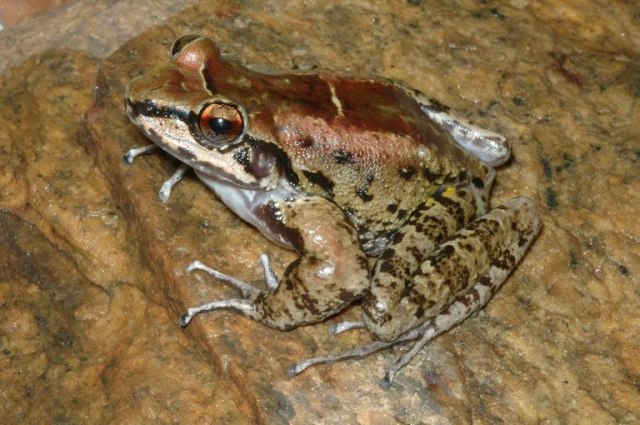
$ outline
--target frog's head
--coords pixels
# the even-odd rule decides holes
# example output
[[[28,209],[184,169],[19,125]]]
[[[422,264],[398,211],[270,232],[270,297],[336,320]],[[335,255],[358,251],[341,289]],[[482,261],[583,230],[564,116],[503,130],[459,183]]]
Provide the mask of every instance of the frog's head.
[[[244,162],[238,160],[238,150],[248,138],[249,117],[245,108],[242,104],[226,97],[220,93],[231,79],[235,69],[221,58],[219,50],[209,38],[193,35],[186,35],[176,40],[171,49],[170,62],[148,73],[132,79],[126,90],[125,101],[127,113],[132,122],[151,140],[173,156],[202,173],[219,177],[226,177],[244,183],[255,183],[256,174],[247,163],[247,154],[242,155]],[[252,164],[258,167],[264,171],[265,164]],[[214,77],[226,82],[220,85]]]

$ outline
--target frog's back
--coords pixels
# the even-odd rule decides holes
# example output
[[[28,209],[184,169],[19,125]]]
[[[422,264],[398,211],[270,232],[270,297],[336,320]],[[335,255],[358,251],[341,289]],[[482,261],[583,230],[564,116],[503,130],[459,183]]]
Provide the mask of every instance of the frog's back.
[[[409,211],[447,181],[464,181],[467,167],[473,167],[477,164],[452,141],[448,133],[424,114],[416,100],[391,81],[335,76],[331,74],[317,74],[309,77],[303,74],[288,79],[298,95],[292,96],[284,102],[274,102],[280,106],[272,110],[277,133],[276,138],[291,162],[291,166],[298,176],[301,190],[330,198],[340,205],[358,228],[366,248],[375,251],[376,239],[382,238],[394,231]]]

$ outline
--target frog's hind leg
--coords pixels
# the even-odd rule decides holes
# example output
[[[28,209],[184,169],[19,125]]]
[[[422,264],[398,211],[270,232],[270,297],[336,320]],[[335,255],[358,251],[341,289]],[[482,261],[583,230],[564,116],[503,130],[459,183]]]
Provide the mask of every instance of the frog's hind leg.
[[[492,266],[490,270],[482,276],[470,291],[459,297],[444,311],[428,321],[390,341],[380,340],[342,352],[306,359],[290,367],[289,374],[295,376],[310,367],[322,364],[329,364],[346,360],[361,359],[382,350],[411,341],[415,341],[411,348],[400,356],[387,370],[380,383],[382,387],[387,388],[391,386],[397,372],[411,361],[427,342],[457,325],[487,303],[493,294],[497,291],[508,275],[504,268],[497,266]],[[362,322],[343,322],[332,328],[332,334],[352,329],[365,327]],[[517,244],[511,246],[503,256],[512,256],[517,263],[526,250],[528,245],[518,246]]]
[[[420,338],[411,349],[398,358],[394,364],[388,369],[381,384],[386,387],[391,385],[397,372],[408,363],[427,342],[457,325],[486,305],[491,298],[495,294],[524,255],[531,243],[535,238],[540,228],[540,222],[532,203],[528,198],[516,198],[505,204],[505,208],[511,208],[519,212],[521,231],[517,237],[476,281],[469,291],[460,295],[447,307],[437,315],[413,330],[417,330],[421,334]]]
[[[503,275],[498,272],[501,268],[511,272],[521,257],[510,252],[523,253],[537,234],[540,224],[536,208],[529,198],[519,197],[511,200],[475,220],[460,230],[450,239],[442,244],[425,259],[409,279],[391,281],[388,286],[401,286],[400,290],[394,291],[395,298],[389,298],[389,290],[385,287],[372,286],[370,291],[363,304],[363,318],[369,331],[382,339],[393,340],[406,331],[427,321],[444,311],[459,297],[470,291],[479,280]],[[476,310],[483,306],[478,304]]]
[[[484,213],[483,201],[479,200],[475,191],[468,185],[455,186],[447,185],[441,187],[413,210],[404,223],[400,231],[396,233],[377,261],[371,285],[379,299],[385,299],[392,303],[399,301],[404,290],[403,282],[410,279],[415,271],[436,247],[454,235],[456,231],[470,222],[478,212]],[[419,338],[421,333],[415,329],[391,341],[377,341],[365,346],[355,348],[347,352],[312,358],[293,366],[290,370],[291,375],[297,374],[314,365],[365,357],[370,354],[410,340]],[[344,321],[330,326],[330,334],[335,335],[349,330],[366,328],[364,321]]]
[[[308,359],[289,368],[290,374],[297,374],[314,365],[331,363],[351,359],[359,359],[381,350],[406,342],[417,340],[411,348],[399,357],[387,371],[381,382],[382,387],[390,387],[397,372],[408,363],[427,342],[458,324],[483,307],[497,291],[521,259],[539,231],[540,223],[534,206],[528,198],[515,198],[481,218],[457,233],[449,242],[455,244],[474,236],[487,235],[487,231],[494,229],[496,222],[509,227],[515,232],[509,243],[482,274],[473,279],[473,283],[467,291],[463,291],[434,316],[423,322],[419,322],[407,331],[389,340],[375,341],[369,344],[341,353],[333,353],[325,356]],[[455,261],[457,253],[445,247],[440,247],[423,263],[446,262],[446,256]],[[342,330],[362,327],[356,322],[350,322]]]
[[[400,302],[405,286],[405,282],[411,279],[422,263],[436,248],[452,236],[461,228],[469,223],[476,215],[484,213],[484,202],[470,185],[453,186],[447,185],[441,187],[413,210],[377,260],[370,288],[379,300],[392,304]],[[334,335],[352,329],[364,328],[365,324],[361,322],[341,322],[332,326],[329,331]]]
[[[380,340],[342,352],[336,353],[330,353],[326,355],[307,359],[293,365],[289,369],[289,376],[295,376],[301,373],[310,367],[322,364],[328,364],[348,360],[361,359],[377,352],[408,341],[414,340],[420,337],[420,329],[411,330],[394,341],[382,341]]]
[[[408,282],[400,302],[389,308],[385,315],[380,315],[374,298],[365,302],[364,311],[368,329],[384,339],[395,339],[394,335],[408,329],[417,328],[422,330],[422,336],[413,348],[402,356],[387,372],[384,382],[391,383],[397,371],[409,362],[424,344],[436,336],[452,328],[485,306],[520,261],[528,248],[539,232],[540,222],[536,208],[530,198],[520,197],[511,200],[484,215],[456,233],[454,237],[436,250],[425,260],[412,280]],[[383,320],[392,316],[393,320]]]

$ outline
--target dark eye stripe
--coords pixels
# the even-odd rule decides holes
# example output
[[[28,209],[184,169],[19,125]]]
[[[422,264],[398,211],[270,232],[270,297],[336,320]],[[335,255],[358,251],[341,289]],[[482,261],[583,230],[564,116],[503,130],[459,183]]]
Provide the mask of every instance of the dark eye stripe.
[[[148,99],[138,102],[133,102],[129,99],[126,99],[127,105],[133,113],[134,116],[171,118],[180,120],[184,122],[188,122],[190,113],[173,107],[166,107],[160,108],[155,105],[152,100]]]

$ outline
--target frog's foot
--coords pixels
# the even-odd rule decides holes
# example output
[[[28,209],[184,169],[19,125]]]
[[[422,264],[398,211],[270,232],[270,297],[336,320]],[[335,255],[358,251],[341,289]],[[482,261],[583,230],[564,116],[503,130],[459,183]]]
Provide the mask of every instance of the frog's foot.
[[[301,373],[308,368],[316,365],[325,364],[330,364],[341,361],[362,359],[370,355],[395,345],[418,337],[418,334],[412,338],[400,339],[393,341],[377,341],[342,352],[336,353],[330,353],[326,355],[307,359],[291,366],[288,370],[290,376],[295,376]]]
[[[167,202],[170,196],[171,192],[173,188],[185,175],[190,169],[188,165],[181,163],[177,170],[176,170],[172,176],[163,183],[158,193],[158,197],[163,203]]]
[[[202,271],[223,282],[241,291],[243,299],[233,299],[216,301],[189,308],[179,319],[180,326],[184,327],[198,314],[205,312],[221,309],[229,309],[237,311],[249,317],[255,317],[255,306],[253,302],[263,291],[245,282],[211,268],[199,261],[194,261],[185,268],[188,274],[196,270]],[[259,261],[263,268],[265,282],[269,291],[275,290],[278,285],[278,281],[271,269],[268,255],[263,254],[259,257]]]
[[[188,308],[186,312],[179,317],[179,325],[182,327],[186,327],[193,318],[200,313],[223,309],[233,310],[244,315],[244,316],[254,318],[256,314],[255,304],[251,301],[244,299],[229,299],[227,300],[222,300],[204,304],[193,308]]]
[[[380,384],[387,389],[391,384],[397,370],[409,362],[417,352],[427,341],[437,335],[431,332],[428,339],[423,342],[424,337],[429,329],[426,327],[431,323],[425,323],[418,327],[410,330],[396,339],[391,341],[377,341],[345,351],[307,359],[291,366],[288,371],[290,376],[295,376],[301,373],[308,368],[316,365],[333,363],[347,360],[362,359],[377,352],[391,347],[403,343],[420,338],[420,339],[409,352],[414,352],[409,356],[405,355],[401,356],[387,372]],[[366,328],[365,323],[361,321],[343,321],[331,326],[329,331],[332,336],[350,330]]]
[[[333,325],[329,327],[329,331],[330,335],[334,336],[338,334],[349,330],[358,329],[362,329],[366,327],[365,323],[361,321],[343,321]]]
[[[123,158],[128,164],[132,164],[133,162],[138,156],[150,154],[156,152],[159,148],[156,144],[151,144],[141,147],[137,148],[133,148],[128,151],[124,154]]]
[[[187,164],[181,163],[175,173],[163,183],[158,193],[158,197],[163,203],[167,202],[174,186],[183,178],[190,168]],[[131,149],[124,154],[124,160],[130,165],[138,156],[150,154],[158,151],[159,147],[154,144]]]

